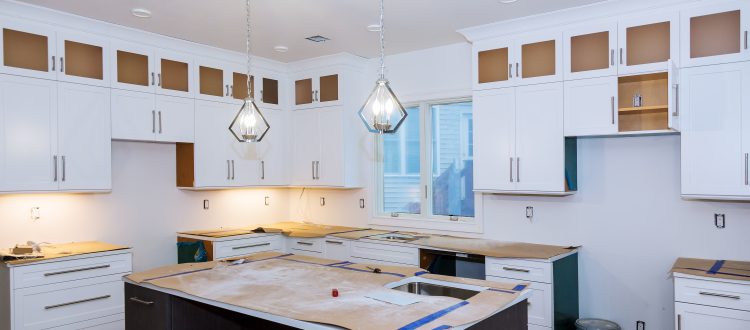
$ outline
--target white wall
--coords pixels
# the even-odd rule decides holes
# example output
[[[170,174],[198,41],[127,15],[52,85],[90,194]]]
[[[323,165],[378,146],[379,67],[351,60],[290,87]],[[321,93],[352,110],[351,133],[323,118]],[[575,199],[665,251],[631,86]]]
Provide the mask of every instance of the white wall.
[[[614,320],[626,329],[635,329],[636,319],[645,321],[648,329],[667,329],[673,327],[673,291],[668,272],[676,257],[750,260],[750,203],[688,201],[680,199],[679,154],[680,135],[664,136],[578,139],[578,173],[579,193],[568,197],[541,197],[484,195],[484,238],[500,240],[583,246],[580,255],[580,304],[582,317],[600,317]],[[388,57],[389,77],[397,95],[443,97],[439,95],[458,96],[470,89],[470,48],[467,43]],[[366,226],[369,220],[372,189],[347,191],[307,190],[301,206],[297,198],[299,189],[292,193],[290,217],[327,223]],[[713,226],[713,213],[726,213],[728,228],[720,230]],[[535,217],[531,222],[525,218],[525,206],[535,207]],[[358,209],[358,198],[368,196],[368,210]],[[326,207],[321,207],[317,201],[320,196],[326,197]],[[365,173],[372,173],[371,164],[366,163]]]
[[[176,262],[176,231],[206,228],[247,226],[284,220],[288,214],[287,202],[289,191],[285,189],[232,190],[203,192],[177,190],[175,186],[175,144],[124,142],[113,142],[112,158],[113,172],[112,192],[107,194],[48,194],[0,195],[0,246],[6,247],[29,240],[55,242],[97,240],[134,247],[134,270],[139,271]],[[34,222],[30,221],[30,207],[40,206],[42,218]],[[210,210],[203,210],[203,199],[210,199]],[[270,196],[270,206],[264,206],[264,196]]]

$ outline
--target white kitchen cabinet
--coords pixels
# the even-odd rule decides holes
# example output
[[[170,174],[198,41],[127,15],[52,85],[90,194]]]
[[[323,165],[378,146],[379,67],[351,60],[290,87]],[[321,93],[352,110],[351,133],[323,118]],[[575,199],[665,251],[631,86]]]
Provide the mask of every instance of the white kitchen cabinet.
[[[566,81],[578,79],[594,78],[598,77],[613,76],[617,74],[616,50],[618,46],[617,31],[617,22],[606,22],[602,23],[587,23],[566,29],[563,34],[565,66],[564,77]]]
[[[195,101],[190,98],[165,96],[156,95],[155,99],[156,123],[155,141],[168,142],[192,142],[194,139],[194,115]]]
[[[68,191],[89,190],[111,190],[111,160],[110,93],[109,88],[68,83],[59,83],[58,94],[58,151],[61,170],[59,184],[60,190]]]
[[[20,21],[4,18],[0,25],[2,29],[2,42],[0,42],[0,57],[2,57],[2,65],[0,65],[0,73],[55,80],[57,76],[58,64],[58,58],[56,53],[55,32],[53,27],[45,25],[32,23],[27,21]]]
[[[709,277],[704,277],[674,273],[675,308],[675,329],[682,330],[715,329],[737,330],[750,328],[750,305],[748,301],[750,294],[750,286],[748,282]]]
[[[473,81],[473,90],[493,89],[513,86],[515,82],[513,78],[516,77],[513,70],[513,66],[516,60],[515,50],[512,39],[500,38],[484,41],[478,41],[473,43],[473,59],[472,63]]]
[[[750,4],[746,1],[734,1],[713,4],[691,9],[680,11],[681,23],[681,67],[688,67],[750,60],[749,38],[748,33],[750,29]]]
[[[719,308],[715,307],[690,304],[680,303],[675,303],[676,318],[675,322],[677,330],[698,330],[711,329],[734,330],[745,330],[750,328],[750,312]]]
[[[73,83],[84,84],[106,87],[110,87],[110,63],[111,57],[108,53],[109,49],[109,39],[77,31],[59,29],[56,34],[58,63],[57,64],[58,71],[57,80]]]
[[[239,64],[225,61],[207,58],[198,58],[195,63],[193,76],[196,77],[194,90],[196,99],[211,101],[235,103],[239,100],[243,100],[247,95],[247,80],[244,66]],[[251,76],[251,88],[255,88],[255,79]],[[256,99],[256,105],[260,101]]]
[[[565,136],[589,136],[617,134],[618,130],[617,115],[618,79],[615,75],[597,78],[585,79],[564,82],[564,126]]]
[[[640,14],[619,19],[619,49],[616,55],[619,64],[618,71],[620,75],[662,71],[667,65],[669,60],[675,63],[679,63],[679,13],[674,11],[649,14],[638,13]]]
[[[321,149],[321,141],[320,137],[322,133],[318,129],[319,115],[318,110],[301,110],[292,112],[292,132],[293,136],[292,153],[292,157],[293,161],[291,165],[292,184],[303,186],[311,186],[316,184],[316,161],[320,157]]]
[[[294,109],[303,109],[330,106],[341,105],[342,103],[339,93],[339,86],[343,87],[339,79],[344,77],[344,73],[333,70],[306,72],[295,75],[294,88],[294,93],[295,97],[294,104]]]
[[[191,56],[187,54],[120,40],[112,40],[110,56],[113,66],[111,82],[113,88],[164,95],[190,98],[194,97],[193,89],[195,85],[194,81],[193,60]]]
[[[192,142],[194,138],[194,99],[160,95],[141,92],[112,89],[112,138],[122,140],[169,142]]]
[[[406,246],[386,244],[378,242],[357,240],[351,243],[350,251],[351,255],[350,261],[357,263],[383,264],[390,265],[406,265],[419,267],[419,249],[412,246]]]
[[[351,247],[351,242],[350,240],[326,237],[324,239],[324,247],[323,249],[325,258],[334,260],[347,261],[350,259],[351,255],[350,249]]]
[[[684,198],[746,199],[750,197],[750,187],[748,179],[748,155],[750,151],[750,114],[750,62],[741,62],[683,69],[681,73],[681,94],[679,99],[682,122],[681,165],[681,192]]]
[[[262,186],[283,186],[288,184],[287,161],[287,142],[288,130],[287,126],[290,119],[289,113],[279,110],[266,109],[261,111],[269,124],[270,128],[265,137],[255,146],[259,168],[259,179],[258,184]]]
[[[475,145],[475,191],[502,193],[565,194],[576,188],[574,181],[574,167],[567,165],[575,163],[575,140],[572,144],[565,140],[563,132],[563,84],[555,83],[523,86],[501,91],[487,91],[475,93],[474,112],[478,117],[474,141],[480,142]],[[480,141],[491,141],[485,144]]]
[[[257,77],[255,81],[254,91],[257,102],[257,105],[263,109],[281,109],[282,103],[286,96],[285,90],[283,87],[283,81],[278,73],[259,71],[261,70],[254,70],[253,74]]]

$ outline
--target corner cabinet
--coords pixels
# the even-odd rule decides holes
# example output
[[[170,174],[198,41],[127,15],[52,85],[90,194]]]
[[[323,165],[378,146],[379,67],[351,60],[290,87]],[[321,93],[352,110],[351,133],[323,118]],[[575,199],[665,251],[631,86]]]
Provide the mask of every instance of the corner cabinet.
[[[570,194],[577,188],[576,179],[576,139],[565,139],[563,132],[563,83],[543,84],[474,92],[474,112],[476,128],[474,132],[474,150],[475,164],[474,173],[475,191],[494,193],[514,193],[552,195]]]
[[[683,69],[681,73],[682,94],[680,98],[682,113],[682,133],[681,154],[682,196],[688,198],[726,199],[750,199],[749,159],[750,151],[750,61]]]

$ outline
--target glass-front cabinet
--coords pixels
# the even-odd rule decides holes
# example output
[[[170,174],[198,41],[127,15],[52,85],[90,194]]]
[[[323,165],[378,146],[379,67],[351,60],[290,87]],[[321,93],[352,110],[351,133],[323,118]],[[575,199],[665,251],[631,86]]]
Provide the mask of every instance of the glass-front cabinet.
[[[750,30],[750,2],[744,1],[736,1],[681,11],[681,37],[682,57],[681,62],[682,66],[694,66],[742,61],[750,60],[750,51],[748,43],[748,30]]]

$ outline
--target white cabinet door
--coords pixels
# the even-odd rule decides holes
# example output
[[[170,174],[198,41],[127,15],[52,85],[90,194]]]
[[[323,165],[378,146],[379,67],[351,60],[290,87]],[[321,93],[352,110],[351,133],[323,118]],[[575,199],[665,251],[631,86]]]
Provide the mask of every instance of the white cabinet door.
[[[565,30],[563,37],[565,59],[564,64],[564,76],[566,80],[582,79],[617,75],[617,66],[615,49],[617,49],[617,22],[607,22],[596,24],[587,23]]]
[[[617,134],[618,130],[618,119],[616,106],[618,101],[618,78],[614,76],[606,77],[568,81],[564,81],[564,126],[565,136],[589,136]]]
[[[1,30],[0,37],[0,58],[2,62],[0,66],[0,73],[4,73],[52,80],[56,79],[59,63],[55,46],[55,31],[51,26],[29,23],[29,21],[17,21],[4,18],[0,25]]]
[[[474,191],[515,190],[515,184],[513,168],[515,152],[515,88],[504,88],[494,90],[478,91],[474,93],[473,103],[474,141]]]
[[[516,175],[517,189],[521,191],[531,191],[558,192],[565,191],[564,160],[565,155],[563,125],[563,82],[519,87],[516,91]]]
[[[111,87],[114,88],[133,91],[153,93],[156,85],[156,76],[154,60],[154,52],[152,48],[136,43],[132,43],[110,38],[111,82]]]
[[[683,303],[678,303],[675,303],[675,313],[676,315],[675,326],[677,330],[703,330],[710,329],[733,330],[743,330],[750,329],[750,312],[707,306]]]
[[[217,102],[203,101],[196,101],[195,114],[196,119],[194,152],[195,166],[195,187],[227,187],[232,185],[231,170],[230,147],[237,140],[229,133],[228,126],[234,115],[235,109],[230,104]]]
[[[225,129],[223,133],[225,133],[234,139],[229,145],[230,151],[230,159],[232,170],[231,181],[231,186],[245,187],[258,185],[260,180],[260,162],[257,150],[258,145],[255,143],[248,143],[240,142],[233,138],[230,132]]]
[[[682,195],[738,196],[750,195],[750,189],[746,182],[747,164],[745,156],[748,152],[748,146],[743,144],[743,130],[750,130],[745,113],[750,109],[747,92],[750,87],[750,62],[746,62],[682,69],[681,74],[681,93],[680,98],[682,134],[681,145]]]
[[[144,141],[151,141],[155,139],[157,127],[157,122],[155,106],[155,97],[153,93],[140,92],[115,89],[111,89],[112,139]]]
[[[679,12],[669,12],[644,15],[642,12],[635,16],[619,19],[619,49],[616,55],[619,64],[618,71],[620,75],[661,71],[667,65],[667,61],[671,59],[675,63],[679,62],[679,23]]]
[[[268,122],[270,127],[268,132],[261,142],[258,143],[257,148],[260,161],[260,179],[259,184],[266,186],[282,186],[288,184],[287,180],[286,169],[287,164],[286,159],[287,131],[286,127],[289,117],[287,113],[279,110],[266,110],[262,112]]]
[[[677,67],[674,61],[670,60],[667,62],[668,70],[668,128],[676,131],[680,131],[680,112],[679,105],[680,71]]]
[[[60,83],[58,90],[58,131],[59,137],[58,141],[61,166],[60,183],[60,190],[111,190],[111,144],[110,111],[110,89],[103,87],[91,86],[69,83]]]
[[[232,102],[230,85],[232,84],[232,74],[231,65],[225,62],[208,58],[197,58],[191,72],[195,78],[194,81],[195,86],[191,86],[194,90],[194,94],[196,99],[221,102]]]
[[[156,131],[155,140],[166,142],[178,142],[191,143],[194,141],[195,119],[195,101],[190,98],[176,97],[157,95],[155,99],[156,123]],[[231,120],[226,123],[227,129]]]
[[[685,67],[724,63],[750,60],[750,49],[748,33],[750,29],[750,3],[746,1],[733,1],[681,11],[680,15],[681,19],[681,66]]]
[[[110,58],[109,39],[77,31],[59,29],[57,33],[57,52],[59,59],[57,64],[59,65],[57,78],[60,81],[106,87],[110,87]]]
[[[320,158],[321,148],[321,142],[318,122],[319,118],[318,112],[314,110],[297,110],[292,113],[292,128],[293,140],[292,155],[293,159],[292,166],[292,185],[298,185],[309,186],[317,184],[315,163]]]
[[[57,144],[57,82],[48,80],[0,74],[0,191],[50,191],[58,189],[59,175]]]
[[[515,65],[516,61],[516,54],[513,40],[509,39],[492,39],[488,40],[474,42],[472,55],[473,89],[477,90],[493,89],[513,86],[518,78]]]
[[[316,165],[317,179],[316,185],[329,186],[346,186],[346,180],[345,162],[344,119],[344,112],[342,107],[327,107],[316,110],[319,114],[318,125],[318,129],[320,136],[320,156]]]
[[[527,85],[563,81],[563,50],[562,33],[558,31],[545,32],[533,33],[519,36],[515,43],[515,61],[513,69],[513,75],[516,79],[515,85]]]

